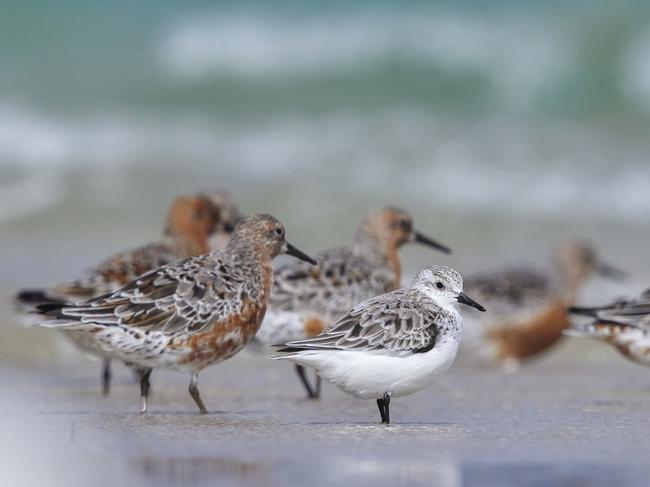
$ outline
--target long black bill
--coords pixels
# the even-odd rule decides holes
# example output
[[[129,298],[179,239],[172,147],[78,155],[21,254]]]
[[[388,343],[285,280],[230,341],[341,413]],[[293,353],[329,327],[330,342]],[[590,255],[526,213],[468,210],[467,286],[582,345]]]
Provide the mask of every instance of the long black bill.
[[[457,300],[458,302],[475,308],[482,312],[485,312],[486,310],[484,307],[466,295],[466,294],[462,292],[458,295]]]
[[[606,263],[599,262],[596,268],[596,272],[604,277],[609,278],[615,280],[621,280],[625,279],[628,275],[626,272],[619,269]]]
[[[451,253],[451,249],[445,245],[441,244],[417,231],[414,231],[414,241],[421,244],[440,250],[442,252],[449,254]]]
[[[317,262],[313,259],[289,243],[287,243],[287,249],[286,254],[292,256],[309,263],[313,265],[317,265]]]

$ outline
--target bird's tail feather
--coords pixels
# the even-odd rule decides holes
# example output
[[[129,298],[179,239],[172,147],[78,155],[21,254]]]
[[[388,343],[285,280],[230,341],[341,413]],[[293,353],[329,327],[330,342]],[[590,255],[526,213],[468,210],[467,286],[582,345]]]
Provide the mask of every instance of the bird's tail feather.
[[[47,291],[40,289],[26,289],[18,291],[14,298],[14,304],[19,312],[32,313],[41,313],[40,306],[62,306],[68,304],[66,300],[62,298],[50,295]]]

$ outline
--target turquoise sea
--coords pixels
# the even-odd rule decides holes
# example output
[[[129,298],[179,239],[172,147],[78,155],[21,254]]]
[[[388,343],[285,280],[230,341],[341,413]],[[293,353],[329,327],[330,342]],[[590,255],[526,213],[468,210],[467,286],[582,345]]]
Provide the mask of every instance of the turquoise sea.
[[[550,268],[549,255],[557,244],[576,237],[591,241],[606,261],[630,273],[624,282],[590,281],[580,297],[580,304],[597,304],[650,286],[650,3],[646,0],[448,0],[444,1],[186,0],[5,0],[0,3],[0,427],[0,485],[144,485],[337,485],[544,486],[648,486],[648,371],[623,359],[613,348],[588,340],[568,340],[514,376],[457,365],[430,390],[394,401],[391,428],[375,426],[376,405],[351,398],[326,385],[321,403],[304,400],[291,370],[247,351],[201,374],[201,392],[213,414],[198,416],[187,395],[187,376],[156,370],[149,416],[136,415],[137,391],[129,371],[117,364],[111,397],[98,395],[99,368],[52,330],[23,327],[10,299],[19,287],[47,286],[71,278],[109,254],[159,238],[169,202],[178,194],[220,188],[231,190],[245,212],[268,211],[285,222],[290,242],[307,252],[349,241],[360,218],[376,205],[395,204],[412,210],[417,228],[453,248],[451,257],[411,245],[401,250],[406,278],[426,263],[453,264],[463,275],[513,262]]]
[[[650,265],[643,261],[650,209],[650,3],[639,1],[515,1],[373,2],[258,1],[228,2],[144,0],[107,2],[70,0],[54,2],[25,1],[5,3],[0,21],[0,244],[7,281],[57,280],[69,276],[106,253],[157,238],[169,200],[178,193],[213,188],[230,188],[247,212],[265,210],[285,219],[295,242],[312,249],[347,240],[360,216],[375,205],[394,203],[411,209],[421,227],[458,249],[454,264],[472,269],[511,259],[543,259],[554,243],[575,236],[593,239],[615,258],[648,272]],[[431,257],[426,252],[412,251],[411,270]]]

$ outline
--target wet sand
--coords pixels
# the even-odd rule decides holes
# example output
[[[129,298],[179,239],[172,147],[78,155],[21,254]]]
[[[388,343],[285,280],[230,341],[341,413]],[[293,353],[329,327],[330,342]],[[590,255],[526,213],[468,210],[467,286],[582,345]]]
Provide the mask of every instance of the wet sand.
[[[452,486],[647,485],[650,417],[650,380],[647,369],[628,363],[598,343],[567,341],[546,357],[513,375],[474,369],[460,363],[435,386],[410,397],[394,399],[391,407],[392,426],[379,425],[375,402],[357,400],[325,385],[321,402],[306,400],[290,365],[268,361],[263,356],[246,351],[230,361],[204,371],[199,384],[210,415],[200,416],[187,392],[188,377],[172,372],[154,372],[149,415],[137,415],[138,391],[128,370],[117,364],[111,397],[99,396],[99,364],[79,359],[69,363],[22,366],[5,364],[0,368],[2,435],[0,454],[6,485],[88,485],[173,486],[180,485],[312,485],[353,484],[390,485],[403,484]]]

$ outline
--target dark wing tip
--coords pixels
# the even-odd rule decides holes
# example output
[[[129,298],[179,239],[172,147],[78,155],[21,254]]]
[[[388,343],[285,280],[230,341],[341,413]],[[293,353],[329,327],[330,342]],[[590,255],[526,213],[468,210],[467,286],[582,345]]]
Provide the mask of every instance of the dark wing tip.
[[[59,311],[65,307],[66,303],[62,302],[49,302],[36,305],[35,310],[36,313],[47,315],[56,315],[58,311]]]
[[[298,352],[303,350],[305,349],[294,347],[286,347],[279,349],[275,350],[275,352],[280,353],[289,353]]]
[[[52,300],[46,295],[45,291],[38,289],[25,289],[17,292],[15,296],[15,300],[21,303],[26,304],[40,304],[44,302],[49,302]]]
[[[279,343],[275,344],[272,344],[271,347],[275,348],[274,352],[281,353],[288,353],[300,351],[305,349],[299,347],[293,346],[288,343]]]
[[[595,318],[598,310],[600,309],[598,308],[576,307],[568,307],[567,309],[569,313],[573,314],[578,315],[593,317]]]

